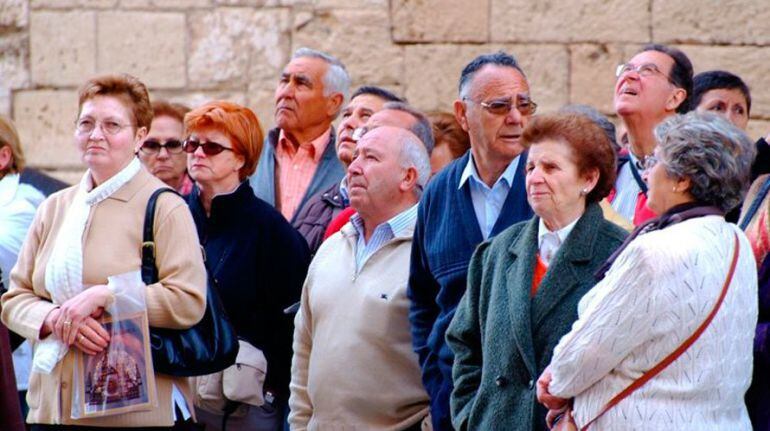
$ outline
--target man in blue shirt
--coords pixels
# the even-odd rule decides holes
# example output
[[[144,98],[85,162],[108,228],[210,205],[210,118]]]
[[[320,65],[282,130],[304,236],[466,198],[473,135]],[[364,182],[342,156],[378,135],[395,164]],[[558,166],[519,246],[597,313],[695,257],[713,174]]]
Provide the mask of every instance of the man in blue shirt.
[[[524,183],[526,156],[520,143],[521,133],[537,107],[530,97],[528,81],[516,60],[509,54],[500,52],[478,56],[464,68],[459,81],[459,99],[454,102],[455,117],[470,137],[471,150],[462,157],[454,161],[431,180],[420,203],[412,251],[409,287],[411,325],[414,349],[419,356],[423,382],[431,399],[431,412],[434,430],[451,430],[449,400],[452,389],[452,372],[453,354],[445,342],[445,333],[458,303],[465,291],[469,260],[477,245],[495,235],[516,222],[529,219],[533,214],[527,203]]]

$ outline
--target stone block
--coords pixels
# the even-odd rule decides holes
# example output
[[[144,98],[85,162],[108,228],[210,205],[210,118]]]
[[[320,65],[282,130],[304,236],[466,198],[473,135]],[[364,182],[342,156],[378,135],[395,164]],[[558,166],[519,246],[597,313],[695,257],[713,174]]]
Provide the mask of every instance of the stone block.
[[[486,42],[489,37],[489,0],[468,1],[462,0],[393,0],[391,4],[391,14],[393,26],[393,39],[398,42]]]
[[[32,11],[30,19],[30,64],[32,83],[40,85],[67,86],[77,86],[96,72],[96,24],[94,12],[82,11],[61,12],[55,11]]]
[[[354,83],[369,83],[385,85],[397,85],[401,83],[404,64],[404,48],[393,44],[390,33],[390,20],[387,10],[333,10],[329,11],[317,11],[312,15],[295,15],[293,27],[292,50],[305,46],[324,51],[338,58],[345,64]]]
[[[248,87],[246,106],[253,110],[259,120],[265,134],[272,128],[275,127],[274,112],[275,103],[274,98],[274,88],[270,88],[252,84]]]
[[[186,86],[185,53],[186,49],[185,40],[186,29],[184,13],[148,12],[122,12],[111,11],[99,13],[97,23],[98,44],[97,69],[100,73],[119,72],[132,74],[149,86],[157,88],[178,88]]]
[[[288,0],[214,0],[215,5],[228,6],[241,6],[264,7],[268,7],[277,6],[288,3]]]
[[[734,0],[727,2],[716,0],[703,0],[695,3],[682,1],[652,0],[652,40],[662,43],[742,44],[754,44],[765,45],[770,44],[770,32],[767,27],[770,20],[770,8],[766,1],[758,0]]]
[[[388,4],[388,0],[313,0],[312,3],[315,8],[322,9],[347,9],[376,8],[387,8]],[[283,0],[283,4],[291,4],[292,2],[301,4],[309,0]]]
[[[59,9],[82,8],[96,8],[103,9],[115,7],[119,0],[30,0],[31,7],[34,9]]]
[[[28,2],[25,0],[3,0],[0,4],[0,28],[20,28],[28,26],[28,11],[29,13]]]
[[[28,56],[28,38],[27,34],[21,33],[13,33],[7,36],[0,37],[0,115],[10,116],[11,112],[11,98],[12,90],[24,88],[30,85],[30,75],[26,60]]]
[[[606,114],[614,114],[613,96],[616,79],[615,72],[617,65],[626,61],[633,50],[617,45],[595,44],[577,44],[570,47],[570,103],[590,105]]]
[[[151,100],[165,100],[174,103],[180,103],[192,109],[211,101],[220,100],[225,100],[242,105],[246,106],[247,98],[243,91],[190,91],[168,90],[153,90],[151,93]]]
[[[82,164],[74,140],[75,122],[78,114],[77,95],[75,91],[69,90],[22,90],[14,93],[13,108],[13,117],[16,124],[28,163],[32,166],[50,168],[81,168]]]
[[[163,9],[180,9],[199,8],[211,6],[211,0],[120,0],[119,7],[125,9],[148,8],[153,8],[154,10]]]
[[[548,1],[533,2],[526,0],[491,0],[491,33],[493,42],[647,42],[650,38],[650,17],[648,1],[603,0],[575,0],[570,2]]]
[[[406,47],[405,64],[405,94],[411,103],[421,109],[428,111],[436,110],[451,111],[453,102],[458,96],[458,85],[460,74],[465,65],[478,55],[497,51],[502,49],[514,55],[520,63],[530,83],[531,96],[539,105],[538,112],[547,112],[556,110],[567,102],[567,85],[569,62],[567,48],[557,45],[448,45],[414,45]]]
[[[770,76],[767,71],[767,65],[770,58],[770,47],[711,46],[677,46],[682,49],[692,61],[696,74],[700,72],[717,69],[727,70],[740,76],[750,88],[752,93],[752,116],[770,119]]]
[[[748,136],[752,138],[753,141],[755,141],[762,137],[770,137],[770,120],[765,120],[753,119],[749,121],[747,128],[747,132]]]
[[[290,57],[290,31],[291,23],[288,9],[219,8],[212,12],[196,12],[191,14],[190,21],[191,46],[188,62],[188,74],[191,86],[195,88],[243,88],[250,83],[258,83],[274,89],[281,70]]]

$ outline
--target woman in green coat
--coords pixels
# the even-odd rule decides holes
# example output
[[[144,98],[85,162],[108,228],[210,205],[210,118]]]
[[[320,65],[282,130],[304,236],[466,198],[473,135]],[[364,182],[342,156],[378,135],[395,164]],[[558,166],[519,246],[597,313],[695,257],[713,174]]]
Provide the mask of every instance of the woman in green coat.
[[[537,403],[535,382],[550,361],[553,348],[577,318],[577,302],[595,283],[594,273],[626,237],[626,231],[604,219],[599,203],[612,189],[616,176],[616,156],[609,140],[600,127],[585,116],[574,114],[557,114],[537,117],[531,120],[520,141],[528,150],[526,186],[528,202],[536,214],[531,220],[513,225],[493,239],[480,245],[470,263],[467,288],[447,333],[447,340],[455,355],[453,371],[454,388],[451,398],[452,421],[457,430],[546,430],[546,409]]]

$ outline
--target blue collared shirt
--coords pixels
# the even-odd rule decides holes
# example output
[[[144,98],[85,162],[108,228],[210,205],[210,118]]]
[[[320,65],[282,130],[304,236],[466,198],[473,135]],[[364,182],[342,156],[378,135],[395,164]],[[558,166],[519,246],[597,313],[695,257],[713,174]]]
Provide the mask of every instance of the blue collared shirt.
[[[459,189],[468,181],[474,210],[480,229],[485,240],[488,239],[501,211],[513,181],[520,158],[520,156],[515,157],[490,189],[481,178],[476,169],[472,153],[471,153],[467,164],[460,178]]]
[[[355,213],[350,220],[358,235],[355,252],[356,266],[356,273],[358,273],[369,258],[389,241],[397,236],[404,235],[407,230],[416,223],[418,203],[408,209],[403,211],[375,228],[371,237],[367,243],[365,239],[364,226],[363,221],[359,214]]]
[[[611,205],[617,212],[631,222],[634,218],[638,197],[641,190],[631,170],[631,163],[638,163],[638,159],[631,153],[629,153],[630,160],[622,166],[618,174],[615,185],[615,196]],[[641,176],[642,170],[638,170]]]

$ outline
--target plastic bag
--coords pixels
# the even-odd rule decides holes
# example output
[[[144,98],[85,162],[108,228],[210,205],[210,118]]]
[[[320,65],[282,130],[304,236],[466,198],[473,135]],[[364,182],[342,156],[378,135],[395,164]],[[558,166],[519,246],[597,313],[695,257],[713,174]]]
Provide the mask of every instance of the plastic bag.
[[[108,277],[108,288],[113,292],[114,301],[105,311],[105,315],[100,321],[110,335],[109,345],[101,352],[92,356],[78,350],[76,354],[73,379],[71,415],[72,419],[113,415],[136,411],[150,410],[157,406],[157,391],[151,357],[149,339],[149,330],[145,298],[145,285],[142,281],[140,271],[135,271],[114,276]]]

